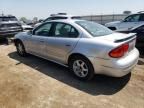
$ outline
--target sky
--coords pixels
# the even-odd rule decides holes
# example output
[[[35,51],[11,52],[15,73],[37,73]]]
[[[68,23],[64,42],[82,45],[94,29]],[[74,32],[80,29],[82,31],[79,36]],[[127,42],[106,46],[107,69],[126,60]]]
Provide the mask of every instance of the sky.
[[[0,0],[0,15],[3,11],[4,14],[10,14],[14,15],[19,18],[21,17],[25,17],[31,19],[34,17],[43,18],[41,19],[46,18],[51,14],[62,12],[67,13],[73,15],[87,15],[112,14],[119,14],[124,12],[122,11],[129,10],[135,13],[139,11],[144,11],[144,0]]]

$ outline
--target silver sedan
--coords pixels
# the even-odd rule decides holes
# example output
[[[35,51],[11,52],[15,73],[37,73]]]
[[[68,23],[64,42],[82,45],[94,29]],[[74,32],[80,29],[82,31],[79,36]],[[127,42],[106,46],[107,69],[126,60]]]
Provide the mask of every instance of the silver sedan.
[[[88,80],[92,78],[95,74],[102,74],[115,77],[121,77],[131,72],[132,69],[134,68],[138,61],[139,56],[139,52],[138,51],[135,47],[136,35],[134,34],[128,34],[116,33],[101,25],[93,22],[81,20],[70,20],[66,19],[68,20],[57,20],[46,22],[33,29],[32,31],[19,33],[20,34],[15,35],[15,40],[14,40],[17,50],[18,54],[22,56],[26,56],[28,52],[29,53],[43,58],[69,67],[70,71],[74,73],[74,75],[83,80]]]

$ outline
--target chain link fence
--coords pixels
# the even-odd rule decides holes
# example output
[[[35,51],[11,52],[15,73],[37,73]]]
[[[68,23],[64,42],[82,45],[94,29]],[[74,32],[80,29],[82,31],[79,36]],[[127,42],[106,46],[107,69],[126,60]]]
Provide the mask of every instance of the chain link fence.
[[[86,16],[82,16],[81,15],[82,19],[91,21],[95,21],[96,22],[104,25],[106,23],[114,21],[118,21],[122,20],[129,15],[123,14],[113,14],[111,15],[92,15]]]

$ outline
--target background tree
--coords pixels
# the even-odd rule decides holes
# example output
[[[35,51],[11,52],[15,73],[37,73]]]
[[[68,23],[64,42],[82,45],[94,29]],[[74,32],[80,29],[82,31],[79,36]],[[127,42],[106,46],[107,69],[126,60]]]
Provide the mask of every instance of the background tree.
[[[32,23],[37,23],[38,22],[38,18],[36,17],[34,17],[32,21],[34,22]]]
[[[20,20],[21,21],[25,23],[26,23],[28,19],[25,17],[21,17]]]

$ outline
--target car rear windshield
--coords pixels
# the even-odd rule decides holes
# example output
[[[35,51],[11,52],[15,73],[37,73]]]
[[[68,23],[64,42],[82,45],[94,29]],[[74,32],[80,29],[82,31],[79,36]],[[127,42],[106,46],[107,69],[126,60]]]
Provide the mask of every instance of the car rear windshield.
[[[77,21],[75,22],[83,28],[94,37],[103,36],[108,35],[113,33],[114,32],[104,26],[96,23],[95,22],[87,21]]]
[[[15,17],[0,17],[0,21],[17,21],[17,18]]]

